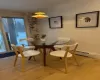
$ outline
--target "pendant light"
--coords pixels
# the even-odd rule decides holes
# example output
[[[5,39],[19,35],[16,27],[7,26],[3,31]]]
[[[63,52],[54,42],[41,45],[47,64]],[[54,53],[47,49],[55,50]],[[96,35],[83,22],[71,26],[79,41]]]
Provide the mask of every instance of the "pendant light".
[[[33,14],[32,17],[37,18],[44,18],[48,17],[45,12],[35,12],[34,16]]]

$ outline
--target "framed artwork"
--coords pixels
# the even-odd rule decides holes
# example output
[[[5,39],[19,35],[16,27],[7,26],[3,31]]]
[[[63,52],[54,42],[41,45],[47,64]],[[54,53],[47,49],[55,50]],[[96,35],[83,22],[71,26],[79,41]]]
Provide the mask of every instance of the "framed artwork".
[[[84,13],[76,14],[76,28],[85,28],[98,27],[99,19],[99,11],[93,11],[95,12],[90,12]]]
[[[49,18],[49,26],[51,29],[62,28],[63,28],[62,20],[62,16],[56,16],[58,17],[53,17]]]

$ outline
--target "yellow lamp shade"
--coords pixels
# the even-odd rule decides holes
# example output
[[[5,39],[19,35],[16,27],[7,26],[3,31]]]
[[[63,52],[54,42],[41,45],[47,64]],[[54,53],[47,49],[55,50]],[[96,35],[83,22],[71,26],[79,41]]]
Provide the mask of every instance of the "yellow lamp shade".
[[[36,12],[34,13],[38,15],[39,14],[44,15],[46,13],[42,12]]]
[[[44,18],[49,17],[43,12],[36,12],[35,15],[31,16],[33,17],[38,18]]]

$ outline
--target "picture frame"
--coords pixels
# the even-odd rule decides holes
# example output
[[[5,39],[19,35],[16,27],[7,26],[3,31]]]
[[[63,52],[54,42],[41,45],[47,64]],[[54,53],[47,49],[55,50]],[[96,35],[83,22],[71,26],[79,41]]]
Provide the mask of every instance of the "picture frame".
[[[58,29],[63,28],[63,22],[62,24],[63,20],[62,16],[58,16],[56,17],[50,17],[49,20],[49,28],[54,29],[60,28]]]
[[[99,23],[99,11],[92,11],[94,12],[89,12],[76,14],[76,28],[92,28],[95,27],[93,28],[98,27]]]

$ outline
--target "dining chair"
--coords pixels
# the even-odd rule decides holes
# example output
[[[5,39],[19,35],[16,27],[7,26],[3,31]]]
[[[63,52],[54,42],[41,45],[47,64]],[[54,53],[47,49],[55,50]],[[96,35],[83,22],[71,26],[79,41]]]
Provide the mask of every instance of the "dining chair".
[[[75,61],[77,64],[78,65],[79,65],[76,59],[75,54],[76,50],[78,46],[78,43],[75,43],[71,45],[67,45],[63,47],[66,47],[66,50],[63,50],[53,51],[49,54],[52,56],[64,58],[65,62],[65,73],[67,73],[67,69],[68,63],[67,65],[68,59],[68,58],[72,57]]]
[[[25,46],[23,43],[22,45],[24,48],[24,50],[28,50],[33,49],[36,47],[32,45],[31,47],[31,45]],[[19,42],[25,41],[25,40],[29,42],[33,42],[35,40],[32,38],[24,38],[19,40],[21,41]]]
[[[70,41],[70,38],[64,37],[58,37],[57,44],[53,47],[56,49],[60,49],[60,50],[64,47],[66,43]]]
[[[22,72],[24,70],[25,58],[27,58],[31,56],[33,57],[40,54],[40,52],[35,50],[30,50],[24,51],[23,52],[24,48],[23,46],[16,46],[13,44],[11,44],[11,46],[13,49],[16,55],[14,63],[14,68],[16,65],[16,64],[18,57],[21,58]]]

